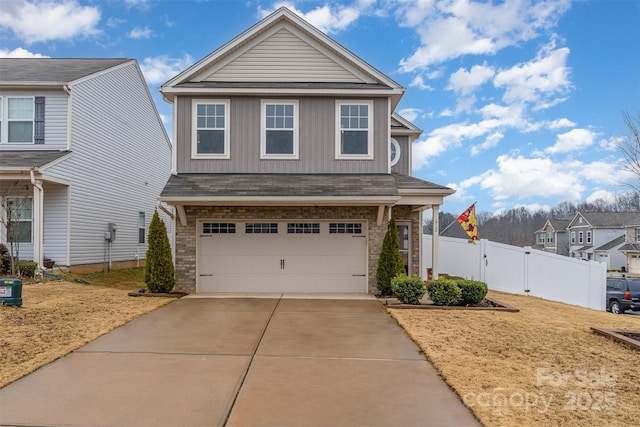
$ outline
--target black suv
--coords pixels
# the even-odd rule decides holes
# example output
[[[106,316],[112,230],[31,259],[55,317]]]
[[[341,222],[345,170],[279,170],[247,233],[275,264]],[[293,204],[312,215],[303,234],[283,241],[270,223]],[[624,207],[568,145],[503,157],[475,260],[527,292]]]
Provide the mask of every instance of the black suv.
[[[627,310],[640,311],[640,279],[611,278],[607,278],[607,288],[606,292],[607,304],[607,310],[615,314],[622,314]]]

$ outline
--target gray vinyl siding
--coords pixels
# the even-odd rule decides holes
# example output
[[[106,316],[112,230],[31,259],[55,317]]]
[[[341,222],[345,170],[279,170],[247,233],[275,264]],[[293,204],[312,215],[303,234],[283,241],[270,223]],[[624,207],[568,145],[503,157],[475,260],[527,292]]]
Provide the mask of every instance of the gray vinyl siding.
[[[255,82],[259,81],[280,82],[290,81],[301,82],[364,82],[362,78],[357,77],[351,72],[323,53],[320,50],[285,28],[283,28],[251,48],[204,80],[212,81]]]
[[[137,252],[143,259],[146,248],[138,245],[138,212],[144,211],[147,221],[151,220],[156,204],[157,197],[168,179],[171,168],[170,145],[144,82],[134,62],[115,68],[72,85],[72,155],[66,160],[48,169],[47,173],[71,182],[69,189],[70,217],[70,265],[97,263],[105,261],[106,246],[104,237],[109,221],[117,225],[116,239],[111,248],[111,261],[134,260]]]
[[[410,175],[410,163],[409,140],[408,136],[395,136],[391,135],[398,143],[400,147],[401,155],[399,160],[397,164],[392,167],[392,172],[399,173],[405,175]]]
[[[0,97],[26,96],[30,97],[45,96],[45,109],[44,126],[45,132],[44,144],[16,144],[0,143],[0,150],[64,150],[67,148],[68,128],[68,95],[62,91],[14,91],[0,92]]]
[[[67,213],[69,208],[68,191],[68,186],[45,183],[43,187],[44,189],[44,226],[43,230],[44,234],[44,255],[53,260],[59,265],[65,266],[69,266],[68,241],[68,229],[69,225]]]
[[[260,129],[261,99],[274,99],[254,97],[231,97],[230,114],[230,159],[191,159],[192,135],[192,97],[179,97],[177,101],[177,173],[388,173],[388,139],[389,119],[388,98],[375,98],[373,119],[374,160],[335,160],[336,124],[336,98],[328,97],[305,97],[291,98],[299,100],[299,160],[272,160],[260,159]]]

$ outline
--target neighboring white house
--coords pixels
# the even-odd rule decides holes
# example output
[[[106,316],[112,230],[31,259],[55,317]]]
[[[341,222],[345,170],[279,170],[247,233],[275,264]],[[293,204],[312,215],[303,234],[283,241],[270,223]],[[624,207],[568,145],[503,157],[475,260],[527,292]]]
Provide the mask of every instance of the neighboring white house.
[[[444,198],[455,190],[411,177],[411,145],[422,131],[394,112],[405,89],[286,8],[281,8],[160,87],[165,99],[173,104],[174,130],[173,173],[159,199],[176,207],[176,288],[190,292],[376,292],[376,268],[391,211],[397,222],[405,268],[410,274],[425,275],[421,260],[422,210],[433,209],[435,218]]]
[[[628,223],[625,229],[625,238],[624,245],[619,250],[625,254],[627,263],[626,265],[626,269],[630,275],[640,277],[640,214],[636,221],[637,222]]]
[[[627,260],[625,254],[619,250],[624,243],[625,228],[627,224],[637,224],[640,220],[640,213],[630,212],[603,212],[589,213],[585,212],[576,214],[567,227],[570,247],[569,256],[607,263],[608,269],[619,269],[627,264]]]
[[[36,260],[40,266],[45,255],[60,265],[80,269],[99,269],[110,261],[116,266],[130,265],[145,257],[147,246],[146,232],[157,204],[157,198],[171,172],[171,144],[151,97],[137,62],[131,59],[3,59],[0,63],[0,202],[4,225],[13,216],[13,240],[19,241],[19,259]],[[0,225],[0,242],[8,242],[6,227]]]

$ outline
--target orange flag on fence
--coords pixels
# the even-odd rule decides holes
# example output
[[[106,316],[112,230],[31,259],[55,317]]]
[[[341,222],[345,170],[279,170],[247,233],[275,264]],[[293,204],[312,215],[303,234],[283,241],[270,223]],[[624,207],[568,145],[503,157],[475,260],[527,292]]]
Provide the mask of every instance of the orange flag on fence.
[[[477,224],[475,210],[475,202],[461,214],[457,219],[458,222],[462,227],[468,235],[474,245],[478,238]]]

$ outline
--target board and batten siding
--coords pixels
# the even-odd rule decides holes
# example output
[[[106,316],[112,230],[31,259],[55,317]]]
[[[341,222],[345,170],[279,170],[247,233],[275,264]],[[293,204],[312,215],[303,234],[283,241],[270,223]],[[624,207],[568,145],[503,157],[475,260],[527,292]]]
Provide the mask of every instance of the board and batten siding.
[[[392,138],[395,139],[400,147],[400,158],[398,162],[391,168],[392,172],[399,173],[405,175],[411,175],[410,160],[411,162],[409,138],[408,136],[393,136],[392,134]]]
[[[215,70],[202,80],[209,81],[258,82],[256,81],[281,82],[346,82],[365,83],[364,79],[356,75],[321,51],[310,42],[302,39],[300,34],[294,34],[292,29],[281,28],[225,65]]]
[[[43,96],[45,99],[45,112],[44,119],[45,133],[44,144],[32,144],[0,143],[0,150],[64,150],[67,148],[68,128],[68,95],[63,91],[52,91],[46,90],[38,91],[30,90],[26,91],[16,91],[0,92],[0,97],[30,97]]]
[[[374,138],[374,160],[336,160],[336,98],[328,97],[297,97],[299,104],[299,159],[284,160],[260,159],[261,100],[286,98],[246,97],[221,98],[230,100],[230,159],[191,159],[192,139],[192,97],[178,97],[175,108],[177,108],[177,173],[388,173],[388,147],[389,135],[388,98],[374,98],[373,130]],[[352,99],[355,104],[360,99]]]
[[[44,220],[43,231],[44,235],[43,246],[45,256],[53,260],[59,265],[69,266],[68,239],[69,224],[68,217],[69,204],[68,195],[68,186],[44,183],[44,208],[43,212]]]
[[[47,173],[70,181],[69,193],[70,213],[70,265],[98,263],[106,261],[106,246],[104,235],[110,222],[117,226],[116,238],[111,247],[111,261],[135,260],[136,254],[144,259],[147,245],[138,245],[138,212],[145,212],[147,230],[156,206],[158,196],[169,178],[171,170],[171,151],[170,144],[138,67],[133,61],[77,82],[71,86],[72,100],[72,156],[49,169]]]

